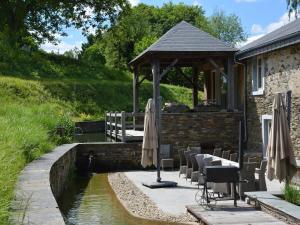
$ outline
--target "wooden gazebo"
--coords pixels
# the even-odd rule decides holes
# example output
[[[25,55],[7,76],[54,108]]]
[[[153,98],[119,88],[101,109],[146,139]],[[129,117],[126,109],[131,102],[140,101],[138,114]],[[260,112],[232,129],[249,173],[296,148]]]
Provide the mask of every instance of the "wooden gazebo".
[[[138,79],[142,67],[151,67],[153,83],[153,98],[155,102],[155,111],[156,123],[158,127],[158,137],[160,137],[160,105],[159,101],[160,93],[160,82],[163,76],[167,74],[170,69],[175,68],[180,71],[181,75],[185,76],[180,67],[193,67],[193,73],[191,81],[193,89],[193,105],[195,108],[198,104],[198,93],[199,89],[198,84],[198,79],[200,72],[205,73],[205,72],[213,69],[226,78],[227,82],[227,111],[233,111],[236,107],[237,103],[236,98],[234,68],[234,55],[237,49],[227,44],[192,25],[184,21],[182,21],[167,32],[157,41],[130,62],[129,65],[134,69],[133,92],[133,113],[137,113],[139,110],[139,87],[143,80]],[[160,181],[159,168],[157,181]]]

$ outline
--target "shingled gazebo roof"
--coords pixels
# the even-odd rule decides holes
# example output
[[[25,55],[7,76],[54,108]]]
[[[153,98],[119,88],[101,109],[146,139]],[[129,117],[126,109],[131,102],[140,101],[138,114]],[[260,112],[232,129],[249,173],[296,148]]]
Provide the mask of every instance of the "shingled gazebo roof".
[[[207,54],[217,56],[223,56],[234,53],[239,50],[230,45],[216,38],[194,26],[184,21],[183,21],[176,25],[167,32],[158,40],[143,52],[135,58],[128,64],[134,65],[147,62],[152,56],[156,56],[161,58],[176,57],[184,56],[186,58],[199,56],[205,54],[207,57]]]

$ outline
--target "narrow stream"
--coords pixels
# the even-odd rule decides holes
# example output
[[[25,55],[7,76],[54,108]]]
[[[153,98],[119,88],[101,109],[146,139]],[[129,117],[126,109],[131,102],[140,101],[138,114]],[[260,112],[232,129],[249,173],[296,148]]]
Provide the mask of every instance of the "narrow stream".
[[[65,217],[66,223],[72,225],[122,225],[166,225],[169,223],[138,219],[130,215],[123,207],[116,197],[108,182],[107,173],[103,173],[101,174],[93,174],[89,177],[76,177],[72,183],[59,200],[60,209]]]

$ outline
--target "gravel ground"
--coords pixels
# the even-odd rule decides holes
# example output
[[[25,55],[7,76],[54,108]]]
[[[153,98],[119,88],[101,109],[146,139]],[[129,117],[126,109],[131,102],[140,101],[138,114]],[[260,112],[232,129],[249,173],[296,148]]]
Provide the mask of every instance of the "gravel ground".
[[[127,178],[125,174],[121,172],[115,173],[109,173],[108,178],[109,182],[116,195],[120,201],[127,210],[130,213],[134,216],[147,219],[154,220],[158,220],[170,222],[174,222],[184,224],[197,224],[195,218],[188,213],[185,213],[181,215],[177,216],[170,215],[166,213],[159,209],[153,201],[139,189]]]

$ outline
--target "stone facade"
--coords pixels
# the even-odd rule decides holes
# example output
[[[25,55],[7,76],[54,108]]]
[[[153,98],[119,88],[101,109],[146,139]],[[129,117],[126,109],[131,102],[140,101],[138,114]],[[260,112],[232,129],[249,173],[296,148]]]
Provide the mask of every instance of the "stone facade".
[[[242,113],[236,112],[200,112],[196,113],[171,113],[163,114],[162,119],[161,144],[171,144],[172,148],[172,156],[178,161],[178,149],[185,149],[189,146],[199,146],[204,143],[213,143],[217,147],[234,151],[238,151],[239,131],[239,122],[242,117]]]
[[[247,150],[251,152],[257,152],[262,153],[262,134],[261,115],[272,115],[272,105],[275,92],[287,93],[288,89],[292,91],[291,109],[291,136],[293,145],[293,149],[295,156],[300,156],[300,113],[300,44],[270,52],[262,55],[264,63],[263,71],[265,72],[265,86],[263,95],[253,96],[252,93],[252,67],[251,58],[247,62],[247,114],[248,136]]]

